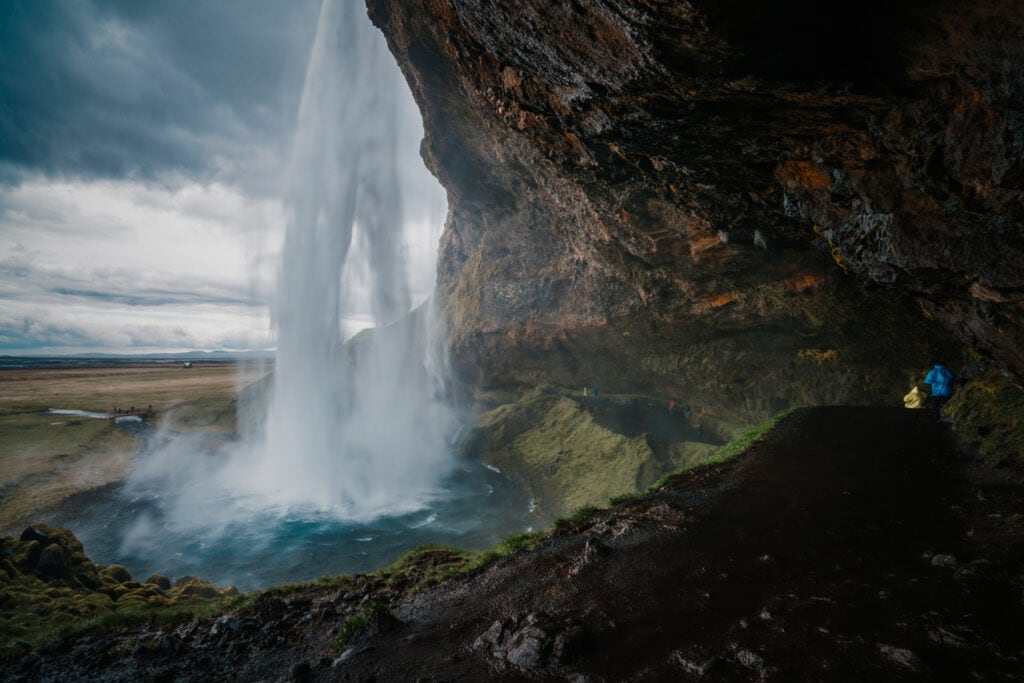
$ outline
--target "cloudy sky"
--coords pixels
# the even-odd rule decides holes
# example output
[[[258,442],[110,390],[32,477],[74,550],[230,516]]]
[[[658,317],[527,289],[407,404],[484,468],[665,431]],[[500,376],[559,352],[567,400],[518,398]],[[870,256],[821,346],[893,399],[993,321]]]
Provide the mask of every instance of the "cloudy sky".
[[[281,199],[306,67],[316,31],[320,0],[1,0],[0,5],[0,353],[157,352],[199,349],[269,348],[273,345],[268,309],[285,222]]]

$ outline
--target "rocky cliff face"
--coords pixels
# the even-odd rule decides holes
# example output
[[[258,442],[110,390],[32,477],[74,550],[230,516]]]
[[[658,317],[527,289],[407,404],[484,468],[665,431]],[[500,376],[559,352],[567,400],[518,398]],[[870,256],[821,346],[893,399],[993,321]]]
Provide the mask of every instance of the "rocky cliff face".
[[[439,284],[450,317],[455,364],[482,387],[552,382],[664,393],[743,415],[758,415],[792,403],[876,400],[934,353],[956,353],[931,318],[1024,378],[1024,69],[1024,7],[1014,0],[838,3],[827,15],[811,2],[596,0],[499,2],[495,0],[368,0],[371,18],[385,32],[425,116],[424,156],[449,192],[450,215],[441,246]]]

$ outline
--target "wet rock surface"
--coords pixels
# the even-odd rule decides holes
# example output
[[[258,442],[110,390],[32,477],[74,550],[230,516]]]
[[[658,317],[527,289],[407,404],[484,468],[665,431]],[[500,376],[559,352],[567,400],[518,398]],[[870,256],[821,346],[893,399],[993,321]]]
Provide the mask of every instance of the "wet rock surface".
[[[1018,680],[1024,673],[1022,650],[1024,533],[1020,483],[997,476],[960,451],[947,425],[921,410],[821,408],[798,411],[737,461],[681,476],[650,496],[623,503],[556,532],[535,551],[516,554],[408,597],[402,584],[381,576],[352,577],[350,582],[268,591],[235,612],[166,629],[153,627],[77,637],[28,651],[3,670],[5,680],[273,679],[312,680],[776,680],[849,678]],[[357,614],[364,619],[339,653],[335,636]]]
[[[763,416],[785,404],[870,402],[880,385],[855,386],[825,363],[822,385],[789,370],[796,359],[836,352],[844,368],[888,367],[888,377],[903,374],[919,354],[956,354],[920,311],[1024,377],[1024,253],[1024,118],[1024,46],[1024,8],[1013,0],[833,3],[826,9],[801,1],[580,2],[447,0],[369,0],[371,18],[384,30],[425,116],[425,156],[449,192],[451,214],[441,245],[439,285],[447,304],[457,367],[475,385],[607,383],[673,393],[688,389],[703,405],[734,406],[739,400],[762,401],[748,411]],[[756,384],[759,371],[772,377],[767,385],[738,387],[729,365]],[[932,345],[910,351],[919,337]]]
[[[655,496],[600,512],[568,533],[560,533],[534,553],[506,559],[480,575],[457,580],[407,601],[394,611],[404,626],[378,647],[403,642],[401,662],[368,655],[350,662],[354,671],[398,680],[418,670],[439,678],[543,678],[575,680],[785,680],[855,676],[932,679],[937,675],[959,678],[1011,679],[1024,673],[1020,646],[1022,531],[1017,485],[974,478],[971,461],[959,454],[947,426],[922,411],[832,408],[799,411],[739,462],[671,482]],[[993,504],[1016,519],[981,535],[977,524],[991,519]],[[959,571],[964,561],[973,563],[973,571]]]

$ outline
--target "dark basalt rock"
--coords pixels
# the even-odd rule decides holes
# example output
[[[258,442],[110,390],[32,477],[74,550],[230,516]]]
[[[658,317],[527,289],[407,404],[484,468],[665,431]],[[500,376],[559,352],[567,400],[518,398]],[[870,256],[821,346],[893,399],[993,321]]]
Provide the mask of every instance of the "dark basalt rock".
[[[957,354],[922,318],[932,318],[1024,379],[1024,70],[1024,6],[1014,0],[831,3],[827,9],[803,0],[764,3],[742,0],[667,3],[604,1],[369,0],[370,16],[385,32],[425,117],[424,157],[448,190],[451,214],[440,246],[439,285],[449,313],[456,366],[476,386],[494,387],[550,381],[572,386],[589,381],[674,394],[685,391],[726,410],[744,398],[725,366],[738,367],[737,377],[769,373],[773,380],[748,392],[766,399],[751,411],[761,414],[788,403],[879,400],[881,384],[857,388],[830,374],[834,395],[785,370],[803,349],[836,349],[844,369],[901,378],[930,353]],[[759,351],[747,356],[729,351],[736,339]],[[932,341],[901,355],[895,350],[920,337]]]

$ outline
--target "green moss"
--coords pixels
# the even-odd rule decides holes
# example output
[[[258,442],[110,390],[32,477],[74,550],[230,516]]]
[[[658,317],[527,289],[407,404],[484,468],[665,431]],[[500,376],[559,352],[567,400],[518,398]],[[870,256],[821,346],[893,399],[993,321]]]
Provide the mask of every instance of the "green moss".
[[[648,439],[643,436],[627,437],[604,428],[574,400],[536,390],[515,403],[500,407],[481,416],[478,421],[479,430],[471,448],[480,459],[505,471],[519,480],[535,499],[542,512],[550,519],[587,505],[601,504],[612,496],[636,490],[650,470],[649,464],[657,458]]]
[[[386,579],[389,585],[399,588],[403,594],[412,594],[437,583],[453,575],[471,568],[476,553],[451,547],[432,544],[425,544],[416,547],[407,552],[390,565],[373,573]]]
[[[389,613],[388,607],[379,601],[371,600],[362,612],[349,618],[342,623],[333,645],[334,654],[340,654],[347,646],[351,639],[365,627],[374,617],[384,613]]]
[[[184,586],[165,590],[155,585],[135,582],[124,568],[118,565],[102,567],[90,562],[83,553],[81,543],[67,529],[36,525],[29,541],[6,537],[0,541],[0,554],[26,558],[24,563],[8,563],[3,572],[4,581],[0,586],[0,650],[13,657],[21,651],[14,643],[19,640],[40,644],[68,635],[89,631],[116,629],[139,624],[170,625],[232,609],[249,598],[232,596],[230,591],[216,590],[208,597],[187,594]],[[41,548],[40,558],[48,559],[47,567],[41,568],[29,559]]]
[[[991,370],[969,383],[954,395],[945,408],[954,421],[955,429],[962,440],[974,447],[979,457],[989,465],[1009,467],[1024,473],[1024,393],[997,370]]]
[[[561,517],[554,520],[552,527],[555,530],[563,529],[577,524],[587,519],[597,512],[602,508],[587,505],[577,509],[571,514],[565,517]]]

